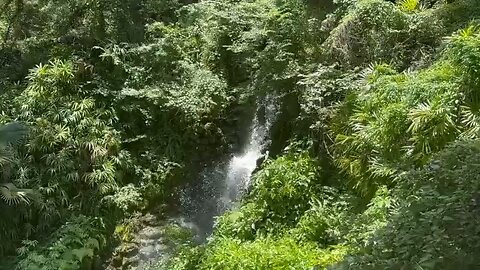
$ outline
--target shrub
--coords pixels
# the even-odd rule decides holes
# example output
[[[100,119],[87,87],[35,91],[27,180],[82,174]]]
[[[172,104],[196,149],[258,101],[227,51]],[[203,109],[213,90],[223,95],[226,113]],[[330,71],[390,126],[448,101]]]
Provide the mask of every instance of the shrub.
[[[476,89],[478,82],[477,62],[480,37],[476,33],[475,27],[471,26],[450,38],[450,43],[443,54],[443,58],[430,68],[416,72],[410,72],[395,74],[383,65],[374,66],[366,76],[367,83],[363,89],[350,94],[338,119],[334,120],[331,126],[336,138],[335,152],[337,164],[352,177],[356,188],[370,194],[377,184],[388,184],[397,173],[410,166],[421,166],[428,162],[433,153],[440,151],[449,143],[460,137],[477,138],[480,125],[478,110],[480,102]]]
[[[321,180],[318,175],[319,169],[315,161],[306,152],[299,153],[291,153],[267,162],[263,169],[255,176],[251,196],[257,205],[263,208],[267,209],[267,216],[275,222],[290,224],[295,224],[303,213],[309,208],[310,199],[318,190],[321,184]]]
[[[252,202],[243,204],[240,209],[228,212],[219,217],[216,224],[215,233],[215,237],[227,237],[236,238],[244,240],[254,240],[258,234],[264,233],[265,227],[265,222],[266,210],[261,208],[256,203]],[[271,223],[268,225],[276,225]],[[262,229],[261,232],[257,230]]]
[[[16,269],[48,270],[69,269],[79,269],[82,265],[86,264],[94,258],[98,251],[105,243],[105,235],[103,223],[100,219],[83,216],[79,216],[71,219],[51,235],[47,243],[37,246],[38,241],[24,241],[24,246],[18,250],[20,257]]]
[[[287,269],[309,270],[313,267],[319,265],[320,252],[314,245],[307,242],[300,244],[290,238],[284,238],[276,240],[268,238],[258,239],[252,242],[243,242],[235,239],[223,238],[217,240],[212,248],[207,250],[200,264],[199,269],[205,270],[220,269],[225,270],[270,269],[274,270]]]
[[[346,195],[339,195],[339,191],[334,188],[323,187],[323,191],[312,198],[311,206],[301,218],[295,228],[289,232],[301,241],[309,241],[318,243],[322,247],[343,243],[344,241],[343,237],[346,232],[351,229],[353,218],[355,214],[352,208],[353,202],[353,197]]]
[[[418,73],[391,75],[389,70],[387,74],[380,65],[374,68],[368,78],[369,82],[364,89],[353,94],[349,98],[343,109],[339,110],[341,119],[333,119],[332,130],[336,137],[335,154],[335,160],[339,167],[349,174],[352,178],[354,187],[366,194],[374,195],[375,185],[382,184],[389,184],[392,177],[404,166],[423,164],[435,152],[441,149],[458,135],[458,131],[455,125],[457,118],[457,105],[461,97],[457,90],[458,86],[453,78],[455,73],[450,64],[440,64],[432,68]],[[344,115],[350,115],[347,120]]]
[[[425,269],[475,269],[480,267],[480,261],[476,255],[480,252],[480,222],[478,218],[479,213],[480,183],[480,145],[478,141],[461,141],[450,146],[435,156],[432,162],[421,169],[412,171],[399,178],[399,186],[395,189],[394,194],[399,203],[394,215],[388,222],[386,227],[377,231],[359,255],[346,261],[345,265],[350,269],[414,269],[418,267]]]
[[[443,31],[438,17],[420,13],[411,15],[403,12],[390,2],[381,0],[363,0],[357,2],[351,10],[331,33],[325,44],[329,56],[336,61],[348,66],[361,66],[377,61],[392,63],[396,66],[406,68],[413,61],[422,57],[422,51],[430,50],[439,45],[439,37]],[[416,1],[406,1],[408,10],[412,9],[411,5]],[[426,17],[425,23],[417,23],[423,21],[421,17]]]

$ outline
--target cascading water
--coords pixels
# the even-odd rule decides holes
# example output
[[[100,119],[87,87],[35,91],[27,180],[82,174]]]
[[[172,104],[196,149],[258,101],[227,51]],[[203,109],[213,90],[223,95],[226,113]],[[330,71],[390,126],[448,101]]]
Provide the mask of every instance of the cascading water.
[[[250,186],[252,174],[256,168],[258,161],[268,155],[269,137],[270,130],[276,117],[277,107],[275,98],[267,97],[257,103],[257,109],[251,122],[245,143],[237,154],[233,154],[228,160],[216,162],[213,166],[206,166],[198,178],[180,191],[180,216],[170,217],[166,222],[159,222],[154,218],[145,222],[147,226],[137,233],[138,251],[133,257],[123,259],[135,259],[135,267],[126,269],[147,269],[151,263],[167,261],[173,248],[168,243],[167,227],[172,225],[193,232],[198,243],[204,242],[213,230],[215,217],[233,208]]]
[[[205,168],[201,174],[199,181],[184,190],[182,196],[182,207],[185,214],[198,228],[199,241],[204,241],[212,231],[215,217],[220,215],[233,207],[239,200],[251,184],[251,176],[257,166],[257,162],[268,155],[267,149],[269,144],[269,132],[275,120],[277,110],[275,98],[271,97],[267,97],[257,103],[257,110],[249,128],[248,139],[238,154],[234,154],[227,162],[219,162],[213,166]]]
[[[226,187],[222,198],[223,210],[228,210],[236,202],[237,202],[250,185],[252,174],[256,168],[258,160],[268,156],[268,151],[266,151],[269,143],[268,134],[275,118],[276,109],[275,105],[271,97],[258,107],[264,110],[263,112],[257,112],[255,117],[252,122],[248,142],[241,153],[232,157],[227,166],[225,182]]]

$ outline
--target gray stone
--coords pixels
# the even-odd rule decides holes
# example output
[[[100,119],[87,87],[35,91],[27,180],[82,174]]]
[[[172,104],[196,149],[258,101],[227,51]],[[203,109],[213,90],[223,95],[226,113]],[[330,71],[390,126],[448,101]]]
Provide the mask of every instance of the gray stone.
[[[128,258],[123,258],[122,267],[122,269],[130,269],[139,265],[139,261],[138,257],[132,257]]]
[[[155,227],[147,227],[142,230],[138,233],[140,239],[157,239],[161,237],[163,233],[163,231],[161,228]]]
[[[121,245],[120,252],[123,257],[130,257],[136,255],[138,252],[139,248],[136,244],[132,243],[127,244],[122,246]]]

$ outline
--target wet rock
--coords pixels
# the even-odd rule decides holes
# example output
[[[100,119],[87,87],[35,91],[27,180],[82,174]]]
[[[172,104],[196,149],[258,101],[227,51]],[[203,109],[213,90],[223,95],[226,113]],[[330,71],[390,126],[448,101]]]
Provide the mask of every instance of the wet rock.
[[[134,268],[139,265],[139,261],[138,257],[125,257],[127,258],[123,258],[122,265],[121,269],[124,270],[128,270]]]
[[[161,224],[157,217],[151,214],[146,214],[143,218],[142,216],[142,220],[145,225],[153,227],[160,226]]]
[[[138,235],[140,239],[157,239],[161,237],[163,233],[162,229],[158,227],[146,227],[139,232]]]
[[[139,251],[140,254],[144,254],[148,256],[145,257],[150,257],[147,255],[151,255],[151,254],[155,253],[155,247],[153,245],[149,245],[149,246],[142,247]]]
[[[140,239],[139,241],[139,245],[142,246],[154,245],[156,241],[157,242],[158,240],[156,239]]]
[[[129,243],[120,247],[120,252],[123,257],[127,257],[136,255],[138,252],[138,246],[134,243]]]
[[[115,249],[108,266],[102,269],[115,270],[140,270],[147,269],[150,264],[166,260],[171,257],[172,253],[183,243],[192,239],[194,235],[192,232],[196,229],[195,225],[182,218],[170,218],[159,221],[155,215],[148,214],[139,218],[138,227],[142,229],[133,233],[133,241],[123,243]]]

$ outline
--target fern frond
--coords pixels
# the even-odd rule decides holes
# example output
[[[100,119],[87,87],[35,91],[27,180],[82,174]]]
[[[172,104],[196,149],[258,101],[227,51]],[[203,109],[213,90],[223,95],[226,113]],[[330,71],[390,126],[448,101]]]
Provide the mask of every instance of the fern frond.
[[[409,13],[414,12],[421,6],[420,4],[420,0],[404,0],[399,3],[399,7],[402,11],[407,12]]]

